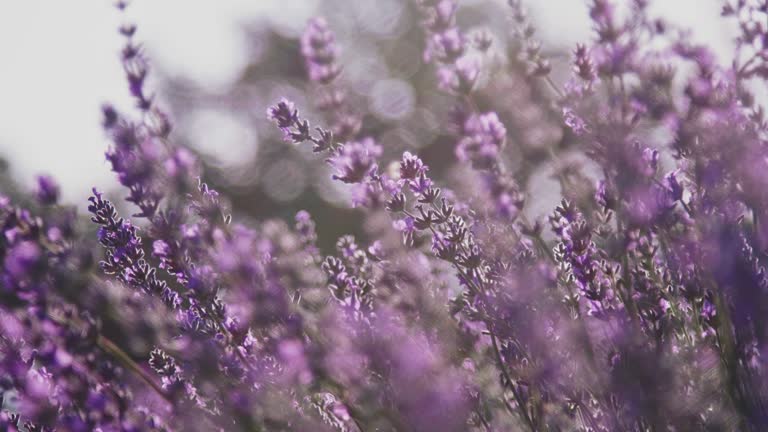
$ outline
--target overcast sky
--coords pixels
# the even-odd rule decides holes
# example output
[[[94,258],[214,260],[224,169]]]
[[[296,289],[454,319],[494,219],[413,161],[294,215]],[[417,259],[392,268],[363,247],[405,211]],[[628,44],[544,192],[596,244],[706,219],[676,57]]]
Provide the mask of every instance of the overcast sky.
[[[117,54],[122,41],[115,31],[122,19],[109,0],[0,0],[0,155],[9,157],[14,175],[21,184],[29,185],[37,173],[53,174],[63,185],[64,199],[71,202],[82,202],[93,185],[106,188],[114,183],[103,156],[107,143],[99,125],[99,107],[106,101],[126,109],[131,106]],[[224,86],[236,77],[247,61],[243,52],[245,45],[238,23],[248,21],[256,16],[264,16],[286,33],[298,32],[315,9],[315,0],[134,0],[127,15],[139,24],[137,38],[145,43],[152,60],[170,74],[183,76],[209,86]],[[722,55],[727,53],[729,42],[719,21],[720,2],[716,0],[656,0],[654,10],[683,25],[694,28],[694,38],[710,45]],[[591,37],[583,0],[532,0],[527,2],[535,18],[541,19],[539,34],[544,41],[558,40],[571,43]]]

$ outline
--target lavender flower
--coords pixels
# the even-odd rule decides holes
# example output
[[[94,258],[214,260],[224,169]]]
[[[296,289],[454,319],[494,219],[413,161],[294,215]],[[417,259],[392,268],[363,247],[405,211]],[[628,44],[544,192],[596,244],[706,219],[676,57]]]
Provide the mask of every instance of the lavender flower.
[[[141,220],[120,217],[115,204],[94,188],[88,209],[94,232],[84,231],[74,208],[61,201],[58,182],[41,175],[31,190],[8,186],[0,206],[0,429],[35,431],[309,430],[562,431],[765,430],[768,423],[768,380],[763,359],[768,351],[766,251],[768,207],[765,137],[768,123],[750,82],[765,76],[766,7],[760,2],[727,2],[722,14],[740,23],[733,58],[723,64],[672,24],[649,15],[648,1],[632,0],[626,14],[608,0],[593,0],[588,7],[595,37],[576,46],[571,62],[550,62],[521,1],[509,1],[512,33],[500,38],[489,25],[467,34],[462,25],[475,19],[478,6],[447,0],[421,0],[419,31],[424,42],[423,65],[398,50],[399,39],[376,40],[367,54],[405,81],[430,83],[440,96],[415,85],[413,116],[385,121],[364,115],[364,88],[357,73],[343,76],[336,36],[362,21],[311,19],[299,40],[279,39],[299,50],[308,75],[306,99],[320,109],[325,127],[313,127],[293,102],[283,98],[267,109],[267,116],[288,143],[311,146],[331,167],[316,170],[350,193],[354,211],[317,206],[311,196],[301,195],[301,212],[254,195],[260,214],[240,198],[246,190],[177,141],[170,119],[148,87],[150,64],[130,23],[119,28],[125,42],[120,58],[136,108],[132,114],[104,105],[101,122],[111,142],[105,156]],[[274,140],[265,139],[263,153],[313,156]],[[288,62],[265,62],[278,68],[249,68],[270,83]],[[231,91],[216,96],[238,107],[251,92]],[[553,79],[571,73],[562,86]],[[507,58],[494,47],[508,46]],[[286,50],[266,50],[284,57]]]
[[[336,43],[334,35],[324,18],[318,17],[310,20],[301,38],[301,49],[310,81],[318,83],[322,86],[317,105],[331,122],[331,130],[338,139],[346,140],[355,138],[362,126],[360,117],[350,105],[347,99],[347,94],[343,87],[332,85],[337,79],[341,72],[342,68],[338,62],[339,48]]]
[[[338,172],[332,177],[347,183],[360,183],[367,177],[377,169],[376,160],[381,154],[381,150],[370,137],[361,141],[348,143],[342,147],[339,151],[332,155],[329,161],[331,165],[335,167]]]
[[[93,214],[92,221],[101,226],[98,234],[100,243],[108,250],[105,259],[100,265],[106,274],[115,275],[121,280],[149,294],[161,297],[166,305],[173,309],[179,305],[180,300],[177,294],[164,282],[157,278],[156,271],[145,261],[143,247],[136,227],[129,222],[119,217],[115,209],[109,201],[102,198],[102,194],[94,189],[90,202],[89,211]]]
[[[40,203],[44,205],[49,205],[56,204],[59,198],[60,188],[53,178],[49,176],[39,176],[37,179],[37,198]]]
[[[328,27],[328,23],[322,18],[314,18],[309,21],[308,26],[301,38],[301,51],[305,59],[308,72],[310,79],[325,84],[329,83],[335,79],[341,71],[340,65],[336,62],[338,54],[338,48],[335,43],[335,37]]]

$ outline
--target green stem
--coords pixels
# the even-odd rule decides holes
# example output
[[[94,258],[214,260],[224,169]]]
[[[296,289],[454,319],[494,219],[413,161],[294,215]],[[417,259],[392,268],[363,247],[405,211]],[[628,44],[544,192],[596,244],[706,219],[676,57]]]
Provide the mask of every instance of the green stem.
[[[135,373],[156,392],[167,401],[173,403],[172,399],[152,377],[142,368],[124,351],[113,342],[107,338],[101,335],[99,335],[96,343],[98,347],[115,358],[127,369]]]
[[[507,369],[499,349],[496,337],[493,331],[489,327],[489,332],[495,357],[498,364],[505,379],[509,384],[516,402],[522,413],[525,421],[531,431],[538,431],[530,416],[522,398],[515,385]],[[505,404],[509,410],[512,410],[505,398],[503,398]]]

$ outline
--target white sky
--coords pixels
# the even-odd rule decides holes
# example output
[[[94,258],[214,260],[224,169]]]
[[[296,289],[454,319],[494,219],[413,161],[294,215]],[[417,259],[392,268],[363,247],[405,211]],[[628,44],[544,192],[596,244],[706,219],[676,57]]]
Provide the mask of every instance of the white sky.
[[[104,189],[115,183],[102,154],[107,144],[99,124],[101,103],[110,102],[127,109],[131,104],[118,58],[122,40],[116,31],[121,19],[111,0],[0,0],[0,150],[0,154],[9,158],[14,175],[21,184],[30,185],[36,173],[50,173],[61,182],[65,201],[82,203],[94,184]],[[247,61],[242,52],[246,42],[236,24],[260,15],[266,16],[287,33],[296,33],[314,12],[316,0],[134,0],[127,15],[138,24],[137,38],[145,43],[152,60],[170,73],[181,75],[209,86],[223,86],[235,78]],[[566,40],[573,43],[591,37],[583,0],[529,0],[527,4],[536,18],[541,19],[538,34],[545,40]],[[655,10],[677,23],[694,28],[696,39],[709,44],[719,53],[726,53],[729,45],[721,30],[718,0],[655,0]]]

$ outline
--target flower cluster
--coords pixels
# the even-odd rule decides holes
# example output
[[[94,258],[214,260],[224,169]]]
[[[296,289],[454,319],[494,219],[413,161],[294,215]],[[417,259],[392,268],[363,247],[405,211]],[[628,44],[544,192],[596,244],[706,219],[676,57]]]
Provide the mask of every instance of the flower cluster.
[[[317,107],[328,115],[325,116],[331,124],[331,129],[339,140],[353,139],[361,129],[360,116],[355,113],[353,108],[349,103],[346,90],[341,85],[333,85],[343,70],[338,62],[339,48],[335,40],[335,36],[330,29],[326,20],[320,16],[310,20],[301,38],[301,52],[304,59],[310,81],[320,84]]]
[[[650,11],[647,0],[629,0],[629,15],[608,0],[592,0],[588,10],[595,37],[576,46],[568,62],[547,61],[521,0],[507,2],[514,32],[500,37],[491,25],[469,32],[461,28],[463,8],[452,0],[419,0],[420,18],[413,31],[423,35],[425,79],[440,106],[419,106],[438,123],[434,146],[393,145],[396,135],[348,97],[344,86],[339,45],[329,21],[314,17],[294,45],[308,72],[307,98],[321,109],[326,126],[312,127],[301,105],[284,98],[267,107],[267,118],[282,134],[279,151],[322,156],[331,170],[318,170],[351,200],[354,226],[328,226],[309,197],[304,210],[281,208],[266,217],[248,218],[241,191],[232,189],[174,134],[170,119],[147,89],[148,61],[135,39],[136,26],[124,24],[122,62],[135,113],[104,106],[102,123],[110,142],[105,156],[127,196],[117,199],[94,188],[88,207],[90,222],[60,200],[61,188],[51,176],[39,176],[28,197],[11,189],[0,198],[0,427],[12,431],[290,431],[680,431],[762,431],[768,429],[768,224],[768,127],[753,86],[765,79],[766,3],[746,0],[725,3],[722,14],[738,21],[739,33],[733,60],[725,64]],[[507,43],[507,57],[495,50],[497,39]],[[123,205],[138,211],[127,217]]]
[[[303,34],[301,40],[301,51],[305,59],[310,79],[324,84],[328,84],[338,76],[341,70],[340,66],[337,62],[338,51],[338,47],[335,42],[335,37],[328,27],[327,22],[322,18],[313,18],[309,23],[307,28]]]

